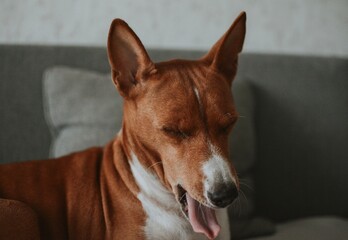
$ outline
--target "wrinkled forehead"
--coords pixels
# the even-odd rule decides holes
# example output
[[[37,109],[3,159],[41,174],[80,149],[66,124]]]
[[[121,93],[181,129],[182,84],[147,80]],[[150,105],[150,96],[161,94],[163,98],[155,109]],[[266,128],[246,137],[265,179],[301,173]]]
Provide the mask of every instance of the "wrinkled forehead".
[[[149,93],[151,96],[151,105],[156,108],[161,110],[164,116],[182,118],[191,117],[202,117],[202,112],[206,115],[224,113],[234,111],[234,108],[229,84],[220,76],[210,71],[208,66],[207,66],[202,63],[192,61],[177,60],[165,63],[161,63],[156,66],[157,69],[156,78],[152,87]]]

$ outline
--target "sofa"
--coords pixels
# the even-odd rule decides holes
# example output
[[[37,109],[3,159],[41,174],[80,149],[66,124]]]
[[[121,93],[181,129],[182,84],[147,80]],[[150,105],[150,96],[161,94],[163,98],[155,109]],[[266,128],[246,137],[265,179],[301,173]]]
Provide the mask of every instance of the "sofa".
[[[230,143],[231,155],[241,179],[242,195],[235,205],[230,208],[231,228],[233,239],[265,240],[348,239],[348,59],[344,58],[242,53],[240,57],[238,73],[232,85],[238,110],[241,115],[238,125],[233,131]],[[122,100],[113,87],[110,79],[106,48],[96,47],[13,45],[1,44],[0,52],[0,164],[38,159],[45,159],[62,155],[94,145],[102,145],[116,134],[122,122]],[[194,59],[202,56],[203,52],[197,51],[167,50],[152,49],[148,51],[153,61],[160,61],[176,58],[185,58]]]

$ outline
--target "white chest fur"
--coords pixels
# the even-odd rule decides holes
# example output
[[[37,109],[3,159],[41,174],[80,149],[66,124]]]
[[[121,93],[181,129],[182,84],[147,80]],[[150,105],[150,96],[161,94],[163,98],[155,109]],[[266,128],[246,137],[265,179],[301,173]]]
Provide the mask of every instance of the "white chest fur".
[[[144,232],[146,236],[146,239],[157,240],[175,240],[179,239],[186,240],[195,240],[206,239],[203,235],[193,232],[192,227],[181,211],[180,206],[175,199],[174,195],[163,186],[156,176],[142,166],[135,154],[132,154],[131,169],[133,175],[140,189],[140,192],[137,197],[141,202],[144,209],[147,215],[146,225],[144,227]],[[218,210],[217,215],[218,219],[226,221],[226,216],[225,211],[220,214]],[[225,238],[219,235],[219,239],[225,239]]]

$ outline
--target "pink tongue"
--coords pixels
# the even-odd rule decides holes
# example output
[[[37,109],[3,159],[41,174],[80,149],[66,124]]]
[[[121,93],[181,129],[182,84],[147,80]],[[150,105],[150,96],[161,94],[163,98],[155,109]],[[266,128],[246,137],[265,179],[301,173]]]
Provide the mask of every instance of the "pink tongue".
[[[188,207],[188,212],[189,220],[191,224],[194,231],[196,232],[205,234],[209,239],[215,239],[219,233],[221,228],[217,221],[216,217],[215,212],[214,210],[210,208],[200,204],[187,193],[186,194],[187,201]]]

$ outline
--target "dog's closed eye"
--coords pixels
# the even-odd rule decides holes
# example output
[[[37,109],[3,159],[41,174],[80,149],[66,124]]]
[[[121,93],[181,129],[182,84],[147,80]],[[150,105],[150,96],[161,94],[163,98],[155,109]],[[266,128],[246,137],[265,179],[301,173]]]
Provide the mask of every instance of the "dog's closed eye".
[[[167,135],[171,137],[183,139],[185,139],[189,137],[189,134],[180,130],[177,128],[165,126],[163,126],[162,129],[163,132]]]
[[[219,125],[220,131],[223,133],[228,133],[230,132],[237,121],[238,119],[238,115],[233,115],[229,113],[228,113],[223,116]]]

